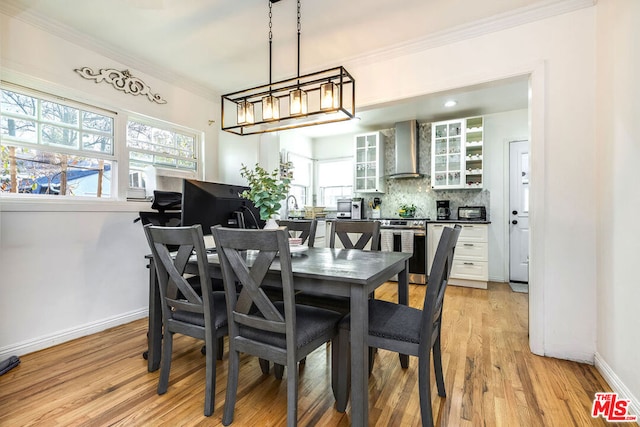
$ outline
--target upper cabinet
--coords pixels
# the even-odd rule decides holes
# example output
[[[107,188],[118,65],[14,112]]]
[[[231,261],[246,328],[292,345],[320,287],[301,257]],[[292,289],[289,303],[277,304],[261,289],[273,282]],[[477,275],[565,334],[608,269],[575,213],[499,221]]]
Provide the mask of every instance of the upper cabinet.
[[[384,150],[383,137],[380,132],[372,132],[370,133],[355,135],[355,154],[354,193],[384,193],[383,168],[383,158]]]
[[[432,188],[439,189],[483,188],[483,117],[478,117],[432,123]]]

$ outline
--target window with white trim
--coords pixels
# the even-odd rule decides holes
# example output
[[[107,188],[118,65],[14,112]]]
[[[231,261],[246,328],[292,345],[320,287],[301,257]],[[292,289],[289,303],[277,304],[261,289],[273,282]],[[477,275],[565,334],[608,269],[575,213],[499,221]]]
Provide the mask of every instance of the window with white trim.
[[[31,93],[28,89],[10,87],[0,90],[0,193],[18,193],[111,198],[111,176],[116,163],[114,149],[114,119],[117,114],[43,93]]]
[[[198,169],[199,139],[195,133],[145,120],[129,120],[127,124],[127,140],[126,145],[128,150],[129,170],[129,189],[155,189],[152,182],[156,175],[187,177],[196,178]]]
[[[319,160],[317,166],[317,171],[319,195],[319,201],[318,206],[324,206],[330,209],[337,209],[337,200],[346,197],[352,197],[353,193],[353,158],[339,158],[341,159]]]

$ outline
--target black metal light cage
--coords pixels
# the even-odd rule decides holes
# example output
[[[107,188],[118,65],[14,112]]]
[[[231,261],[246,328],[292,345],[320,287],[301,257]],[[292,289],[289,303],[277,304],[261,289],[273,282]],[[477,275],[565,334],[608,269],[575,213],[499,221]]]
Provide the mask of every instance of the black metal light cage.
[[[355,118],[355,81],[345,68],[341,66],[309,74],[228,94],[221,96],[221,126],[222,130],[240,135],[250,135],[349,120]],[[289,107],[289,99],[290,91],[300,89],[307,93],[307,112],[303,114],[291,115]],[[332,108],[321,109],[320,91],[321,85],[331,82],[337,86],[338,98]],[[279,110],[279,119],[264,120],[262,113],[262,98],[271,94],[278,100]],[[254,109],[254,123],[238,123],[238,104],[244,101],[250,102]]]

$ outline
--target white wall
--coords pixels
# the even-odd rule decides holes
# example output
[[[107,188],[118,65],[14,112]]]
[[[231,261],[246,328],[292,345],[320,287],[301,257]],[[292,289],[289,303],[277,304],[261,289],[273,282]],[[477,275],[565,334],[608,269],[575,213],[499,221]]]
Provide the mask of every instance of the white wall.
[[[509,221],[508,212],[509,208],[508,179],[509,162],[508,151],[510,141],[529,139],[528,116],[528,110],[514,110],[514,111],[492,114],[484,116],[484,133],[485,137],[484,154],[484,188],[489,191],[490,203],[489,250],[489,280],[504,282],[509,280],[508,262],[509,258]]]
[[[595,87],[595,8],[592,7],[527,24],[420,51],[407,48],[406,54],[371,57],[352,63],[344,63],[357,80],[357,99],[365,106],[513,76],[533,73],[536,82],[532,96],[532,175],[531,204],[537,215],[531,217],[532,240],[530,297],[533,308],[531,327],[532,347],[536,352],[551,356],[593,362],[595,347],[595,211],[595,177],[584,170],[595,170]],[[438,61],[437,58],[458,58],[458,61]],[[389,84],[389,76],[398,76],[393,84]]]
[[[640,192],[637,188],[640,152],[638,137],[640,133],[640,102],[637,97],[640,92],[640,49],[638,45],[638,24],[640,20],[640,3],[635,0],[600,0],[597,7],[597,43],[598,47],[597,68],[597,148],[598,166],[595,170],[598,197],[597,204],[598,219],[597,248],[597,321],[596,364],[616,391],[622,392],[626,398],[634,398],[636,415],[640,413],[640,372],[636,358],[640,351],[640,317],[638,313],[640,290],[637,265],[640,252],[640,226],[637,219],[640,211]]]
[[[147,279],[144,257],[148,249],[140,223],[132,223],[140,211],[149,209],[149,203],[98,200],[61,203],[57,200],[39,201],[3,196],[0,202],[0,359],[12,354],[20,355],[69,339],[145,316],[148,308]],[[44,32],[15,18],[0,14],[0,79],[119,112],[116,124],[120,137],[124,135],[126,116],[130,112],[155,118],[194,129],[204,137],[204,160],[207,165],[217,165],[217,126],[208,126],[208,120],[220,116],[218,101],[194,94],[134,69],[130,70],[133,75],[140,78],[168,102],[163,105],[152,103],[145,97],[126,94],[105,83],[99,84],[82,78],[72,70],[79,67],[128,69],[127,65],[119,63]],[[120,172],[126,179],[126,168],[120,168]]]

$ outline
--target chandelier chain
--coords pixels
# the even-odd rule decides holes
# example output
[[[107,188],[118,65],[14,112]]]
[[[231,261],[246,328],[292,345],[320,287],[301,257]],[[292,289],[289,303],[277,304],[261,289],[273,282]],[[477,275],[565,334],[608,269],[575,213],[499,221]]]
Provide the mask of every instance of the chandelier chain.
[[[269,5],[269,32],[268,36],[269,42],[269,83],[271,86],[272,80],[272,36],[273,38],[272,31],[272,4],[271,0],[268,1]]]
[[[272,39],[272,3],[273,2],[269,1],[269,15],[268,13],[269,20],[269,40],[271,43]]]

